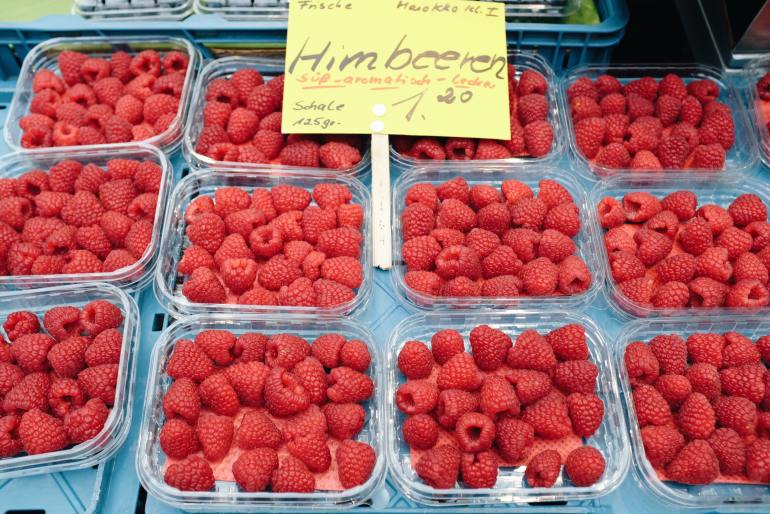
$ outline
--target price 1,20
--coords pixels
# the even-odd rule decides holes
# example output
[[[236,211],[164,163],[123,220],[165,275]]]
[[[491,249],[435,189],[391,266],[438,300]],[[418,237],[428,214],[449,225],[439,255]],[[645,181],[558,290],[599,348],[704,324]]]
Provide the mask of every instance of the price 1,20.
[[[468,103],[473,97],[473,92],[468,89],[457,95],[454,87],[448,87],[444,93],[436,96],[436,102],[443,103],[450,105],[459,100],[460,103]],[[406,120],[411,122],[421,102],[428,92],[428,89],[425,89],[420,92],[407,98],[403,99],[392,104],[394,106],[405,104],[411,106],[405,115]],[[424,120],[425,116],[420,114],[421,118]]]

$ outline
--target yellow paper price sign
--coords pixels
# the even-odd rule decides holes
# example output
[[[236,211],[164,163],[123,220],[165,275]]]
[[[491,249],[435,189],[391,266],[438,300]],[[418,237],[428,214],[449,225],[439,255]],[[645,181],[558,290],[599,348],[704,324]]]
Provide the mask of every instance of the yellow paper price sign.
[[[498,3],[454,0],[291,0],[289,14],[282,128],[285,133],[369,133],[471,137],[495,139],[510,139],[508,109],[507,62],[504,6]]]

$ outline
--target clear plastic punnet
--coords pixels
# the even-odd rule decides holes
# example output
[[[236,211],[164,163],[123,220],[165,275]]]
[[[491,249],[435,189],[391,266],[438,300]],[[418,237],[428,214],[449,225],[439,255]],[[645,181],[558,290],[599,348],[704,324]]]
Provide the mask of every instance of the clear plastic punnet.
[[[635,170],[611,168],[597,164],[588,160],[577,147],[567,90],[574,81],[581,77],[587,77],[593,80],[605,74],[615,77],[622,83],[648,76],[658,80],[671,73],[677,74],[687,83],[697,80],[710,79],[720,87],[720,95],[717,100],[727,105],[731,110],[735,128],[734,130],[735,142],[731,149],[727,151],[723,170],[689,168],[682,170],[662,170],[658,172],[642,172],[647,175],[654,174],[668,177],[702,175],[713,177],[729,177],[734,180],[739,180],[741,172],[753,166],[757,159],[757,146],[754,142],[754,136],[743,103],[734,87],[722,71],[713,67],[697,64],[670,65],[660,64],[636,65],[594,65],[588,64],[574,67],[564,73],[559,85],[559,97],[564,126],[566,133],[564,137],[568,139],[570,157],[575,163],[574,169],[585,178],[592,181],[601,180],[617,174],[639,174]]]
[[[14,95],[5,121],[4,130],[5,139],[10,148],[21,151],[39,151],[21,148],[22,131],[19,125],[19,120],[28,114],[33,96],[33,80],[36,72],[43,69],[58,71],[57,58],[60,53],[66,50],[81,52],[93,57],[108,58],[113,52],[124,51],[132,55],[145,50],[153,49],[160,52],[175,51],[187,54],[189,62],[184,81],[176,117],[165,131],[141,142],[162,148],[166,152],[173,152],[180,144],[192,87],[200,60],[199,54],[192,43],[186,39],[163,36],[112,36],[104,37],[53,38],[36,45],[25,57],[16,86]],[[91,148],[116,148],[135,145],[137,142],[62,147],[57,149]]]
[[[168,504],[185,511],[204,511],[219,512],[259,510],[270,512],[274,510],[293,509],[300,511],[344,509],[362,504],[382,485],[385,475],[385,467],[382,408],[385,391],[383,367],[379,348],[373,334],[361,324],[352,320],[295,315],[269,316],[230,314],[212,314],[186,317],[174,323],[164,330],[158,338],[151,357],[143,415],[136,455],[136,467],[140,481],[149,494]],[[203,492],[181,491],[166,484],[163,477],[165,457],[160,447],[159,435],[164,419],[161,399],[173,381],[165,372],[177,339],[193,339],[201,331],[210,329],[228,330],[237,335],[249,332],[258,332],[268,336],[283,333],[290,333],[312,342],[319,335],[336,332],[347,339],[359,339],[367,344],[372,360],[367,374],[374,380],[375,394],[363,405],[366,413],[364,428],[356,435],[356,440],[368,443],[375,451],[377,458],[370,478],[363,484],[347,490],[333,491],[318,490],[312,493],[242,492],[234,482],[217,481],[213,491]]]
[[[171,21],[180,20],[192,13],[193,0],[74,0],[72,13],[89,19],[109,21]]]
[[[770,56],[764,56],[754,60],[746,67],[747,93],[749,103],[748,108],[759,147],[759,157],[766,166],[770,166],[770,132],[768,132],[768,123],[770,123],[770,108],[765,111],[762,108],[763,100],[761,100],[757,89],[757,83],[770,69]],[[768,105],[770,105],[770,100],[768,100]]]
[[[588,204],[591,237],[596,243],[596,252],[599,263],[597,279],[610,307],[624,319],[637,317],[676,316],[706,315],[713,316],[733,316],[740,313],[767,312],[770,308],[746,309],[730,307],[704,308],[689,307],[677,309],[671,308],[655,308],[650,305],[643,305],[633,301],[623,294],[613,279],[609,262],[609,255],[603,242],[605,231],[600,225],[597,207],[602,198],[610,196],[620,200],[627,192],[642,191],[650,193],[660,199],[675,191],[684,190],[692,191],[698,197],[698,205],[715,204],[725,208],[740,194],[754,194],[760,197],[766,205],[770,205],[770,188],[754,179],[746,178],[739,182],[713,177],[677,177],[626,175],[615,177],[597,184],[589,195]]]
[[[626,325],[616,341],[613,359],[618,369],[624,409],[626,414],[630,440],[633,451],[633,474],[637,483],[674,509],[683,507],[726,510],[732,512],[756,511],[767,512],[767,506],[770,501],[770,489],[767,484],[716,482],[706,485],[689,485],[661,479],[646,457],[636,413],[633,404],[630,379],[624,363],[624,352],[627,345],[636,341],[648,342],[660,334],[677,334],[685,339],[693,333],[715,332],[721,334],[735,331],[753,340],[770,333],[770,323],[765,315],[738,315],[727,318],[716,318],[700,313],[687,319],[669,320],[636,320]]]
[[[387,386],[384,415],[387,419],[387,456],[390,475],[403,494],[414,501],[435,506],[476,505],[503,503],[535,503],[561,501],[578,501],[604,496],[617,488],[626,476],[630,465],[630,451],[625,434],[625,420],[623,416],[615,366],[609,346],[597,325],[587,315],[551,310],[536,313],[520,311],[506,314],[452,313],[415,314],[405,319],[393,329],[387,348],[386,362]],[[436,489],[426,484],[420,479],[412,465],[409,447],[404,440],[401,427],[406,417],[397,407],[394,400],[397,387],[406,380],[397,368],[397,355],[407,341],[416,340],[429,344],[433,334],[444,329],[456,329],[466,341],[466,351],[470,351],[468,340],[470,331],[482,323],[503,331],[514,339],[525,330],[532,329],[542,334],[571,323],[580,324],[584,327],[591,360],[599,367],[596,394],[604,401],[605,411],[602,424],[594,435],[584,440],[584,444],[593,446],[603,454],[606,462],[605,472],[597,483],[588,487],[573,487],[563,470],[552,488],[527,486],[524,474],[525,466],[499,468],[497,481],[494,488],[478,489],[458,487],[447,489]]]
[[[587,307],[600,289],[599,261],[595,249],[595,242],[588,226],[589,215],[585,192],[580,184],[569,173],[548,165],[534,166],[495,165],[489,164],[476,166],[471,160],[464,168],[435,166],[417,167],[405,171],[396,181],[393,187],[392,212],[393,266],[391,272],[391,280],[395,291],[411,305],[420,309],[430,310],[443,309],[492,308],[504,309],[573,308],[581,309]],[[539,180],[548,179],[555,180],[569,191],[580,211],[581,228],[579,233],[573,240],[576,246],[575,254],[585,262],[592,274],[591,284],[585,292],[572,295],[494,297],[453,297],[431,296],[411,288],[404,282],[407,269],[402,256],[403,240],[401,222],[401,215],[404,208],[406,195],[410,187],[419,183],[438,185],[457,176],[464,178],[470,187],[479,184],[486,184],[498,188],[504,180],[514,179],[523,182],[537,192]]]
[[[566,138],[562,125],[562,118],[559,112],[561,105],[558,99],[558,83],[553,70],[545,59],[541,56],[531,52],[514,50],[508,53],[508,63],[513,65],[516,69],[516,77],[519,78],[522,72],[529,70],[538,72],[544,77],[548,85],[547,96],[549,110],[547,118],[553,129],[554,137],[551,151],[543,157],[513,157],[508,159],[494,160],[473,160],[469,161],[449,160],[434,161],[430,160],[420,160],[400,154],[391,144],[390,152],[391,162],[395,170],[404,170],[415,167],[428,166],[440,166],[455,170],[467,169],[468,166],[481,166],[511,163],[521,163],[529,165],[539,165],[556,160],[561,156],[566,146]]]
[[[1,479],[92,467],[108,459],[118,451],[126,439],[131,423],[135,373],[135,350],[138,343],[140,328],[139,312],[135,301],[123,291],[109,284],[91,284],[60,286],[26,291],[0,293],[0,320],[5,320],[9,314],[22,310],[31,311],[41,319],[48,310],[58,306],[72,306],[81,308],[93,300],[107,300],[121,309],[124,317],[122,328],[123,341],[117,379],[115,402],[101,432],[92,439],[80,444],[54,452],[0,459],[0,475]]]
[[[0,291],[14,289],[53,286],[69,283],[102,282],[112,284],[129,291],[139,290],[151,281],[157,260],[161,234],[161,227],[173,172],[170,163],[162,151],[150,145],[136,144],[109,149],[104,147],[77,147],[66,150],[54,148],[30,152],[17,152],[0,157],[0,177],[15,178],[26,172],[37,168],[47,170],[62,160],[75,160],[84,164],[91,163],[103,167],[112,159],[148,160],[156,163],[163,169],[151,240],[141,258],[131,265],[111,272],[40,275],[10,275],[0,276]]]
[[[254,57],[230,56],[211,61],[202,68],[195,84],[182,146],[183,153],[193,169],[198,170],[213,167],[224,169],[248,170],[270,173],[276,170],[287,172],[325,174],[360,176],[369,171],[370,157],[368,146],[361,156],[361,161],[351,168],[343,170],[333,170],[325,168],[303,168],[295,166],[218,161],[196,151],[196,145],[203,126],[204,111],[206,103],[206,92],[211,81],[218,78],[229,78],[234,72],[244,69],[257,69],[266,81],[284,73],[284,56],[266,56]]]
[[[306,175],[281,173],[280,169],[270,173],[215,168],[206,172],[190,175],[177,184],[168,201],[169,208],[163,223],[163,235],[160,246],[158,266],[155,271],[154,290],[160,305],[172,315],[189,315],[199,313],[250,313],[257,312],[312,313],[334,315],[345,315],[363,307],[369,300],[373,286],[370,225],[370,199],[368,189],[359,181],[352,177],[325,174],[321,175],[311,174],[304,168]],[[189,301],[182,293],[184,278],[177,270],[178,264],[189,242],[185,235],[186,223],[184,217],[186,208],[195,197],[202,195],[212,196],[219,187],[238,187],[251,191],[256,188],[271,188],[280,184],[290,184],[311,191],[316,184],[325,182],[345,184],[352,193],[352,203],[361,204],[365,216],[360,230],[363,237],[360,260],[363,272],[363,280],[352,301],[330,308],[282,306],[261,306],[255,305],[196,303]]]

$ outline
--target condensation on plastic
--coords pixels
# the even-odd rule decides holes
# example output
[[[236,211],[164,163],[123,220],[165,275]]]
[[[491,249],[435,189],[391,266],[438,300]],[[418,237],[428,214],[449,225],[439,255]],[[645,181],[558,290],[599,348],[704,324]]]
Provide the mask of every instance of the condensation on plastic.
[[[310,169],[314,174],[343,175],[353,175],[360,176],[369,171],[370,155],[366,139],[367,147],[360,162],[347,170],[333,170],[325,168],[305,168],[296,166],[218,161],[196,151],[195,147],[203,127],[203,119],[206,102],[206,91],[212,80],[219,78],[229,78],[234,72],[244,69],[257,69],[267,81],[284,72],[284,57],[252,57],[232,56],[213,60],[203,67],[196,81],[183,140],[182,150],[194,171],[214,167],[222,169],[248,170],[272,173],[276,170],[292,173],[306,174]]]
[[[90,440],[63,450],[41,454],[0,459],[0,479],[92,467],[110,458],[122,446],[128,434],[131,422],[135,373],[134,352],[139,337],[140,325],[138,308],[134,300],[123,291],[109,284],[94,283],[45,288],[35,290],[0,293],[0,320],[5,320],[10,313],[21,310],[34,312],[41,320],[46,311],[58,306],[73,306],[81,308],[93,300],[106,300],[120,308],[124,316],[122,332],[123,342],[117,380],[115,402],[101,432]]]
[[[0,157],[0,177],[16,178],[26,172],[37,168],[47,170],[62,160],[74,160],[84,164],[93,163],[105,169],[108,161],[115,159],[149,160],[158,164],[163,169],[151,240],[143,256],[132,265],[110,272],[37,275],[0,276],[0,291],[23,288],[44,287],[68,283],[105,282],[118,286],[125,290],[132,291],[139,290],[151,281],[157,260],[157,251],[160,243],[162,222],[172,175],[171,165],[163,152],[151,145],[135,144],[112,149],[92,147],[81,147],[64,150],[53,148],[31,152],[17,152]]]
[[[549,108],[548,119],[553,129],[554,137],[551,151],[544,157],[513,157],[508,159],[490,160],[472,160],[468,161],[450,160],[420,160],[400,154],[391,144],[390,153],[392,166],[397,170],[405,170],[413,167],[426,166],[438,166],[459,171],[470,166],[481,166],[514,163],[518,163],[535,166],[558,160],[565,149],[565,135],[562,126],[562,118],[559,113],[561,105],[558,99],[557,80],[553,70],[544,58],[534,53],[526,51],[509,51],[508,56],[508,63],[515,66],[517,80],[523,71],[529,70],[538,72],[544,77],[548,85],[548,90],[546,94]]]
[[[390,474],[404,495],[417,502],[434,505],[478,505],[498,503],[569,501],[585,500],[607,495],[621,484],[630,466],[630,451],[625,436],[626,428],[621,406],[615,366],[610,349],[599,328],[587,315],[552,310],[538,313],[521,311],[504,314],[480,313],[447,313],[415,314],[404,320],[393,329],[388,345],[386,368],[388,386],[384,414],[386,418],[387,440],[386,454]],[[397,407],[394,400],[397,387],[405,381],[397,366],[397,354],[407,341],[416,340],[429,344],[433,334],[444,329],[456,329],[464,338],[466,351],[470,351],[469,334],[474,327],[484,324],[503,331],[514,339],[525,330],[532,329],[542,334],[571,323],[580,324],[584,327],[591,360],[599,367],[596,393],[604,402],[605,412],[602,424],[594,435],[584,440],[584,444],[593,446],[603,454],[606,462],[605,472],[598,482],[588,487],[572,486],[565,473],[561,473],[553,487],[527,487],[524,475],[525,466],[500,468],[495,488],[476,489],[459,487],[447,489],[435,489],[424,483],[412,466],[409,448],[400,429],[406,417]]]
[[[74,0],[72,9],[72,13],[89,19],[108,21],[177,21],[186,17],[193,12],[193,0],[187,0]]]
[[[621,389],[633,454],[633,475],[638,483],[668,505],[679,507],[712,508],[717,507],[731,511],[761,510],[767,513],[767,505],[770,501],[770,489],[767,484],[731,483],[714,483],[707,485],[690,485],[669,481],[662,481],[646,457],[640,429],[633,404],[630,380],[624,362],[624,352],[627,345],[636,341],[648,342],[659,334],[676,334],[686,339],[690,335],[697,332],[708,332],[723,333],[734,331],[742,334],[754,340],[770,333],[770,323],[764,315],[737,315],[726,318],[705,317],[702,313],[686,319],[674,320],[636,320],[627,324],[615,343],[613,360],[619,369]]]
[[[15,91],[4,126],[4,135],[6,142],[11,149],[27,152],[35,152],[41,150],[21,148],[22,132],[18,121],[29,113],[30,104],[34,95],[32,85],[35,73],[42,69],[57,71],[57,56],[65,50],[79,51],[93,57],[109,58],[112,53],[118,51],[125,51],[133,55],[143,50],[152,49],[162,52],[177,51],[187,54],[190,59],[179,101],[177,116],[165,131],[141,142],[159,147],[169,153],[173,152],[180,144],[192,87],[199,63],[200,57],[193,44],[186,39],[162,36],[100,37],[62,38],[53,38],[37,45],[27,54],[22,65]],[[135,145],[139,142],[55,147],[60,150],[86,149],[116,149],[122,147]]]
[[[160,305],[173,316],[207,313],[232,313],[277,312],[298,314],[311,312],[320,315],[346,315],[363,308],[371,296],[373,277],[372,278],[369,193],[366,187],[356,178],[336,175],[283,174],[279,171],[269,173],[248,171],[236,171],[215,168],[206,172],[189,175],[178,184],[170,196],[169,205],[163,225],[163,235],[160,246],[160,259],[155,272],[154,291]],[[215,191],[222,187],[237,187],[246,189],[250,193],[256,188],[271,188],[280,184],[287,184],[303,188],[312,193],[313,186],[320,183],[337,183],[347,186],[352,194],[351,202],[363,206],[364,218],[361,230],[363,237],[360,260],[362,265],[363,281],[355,293],[355,298],[349,302],[332,308],[285,306],[267,306],[228,304],[194,303],[182,295],[182,287],[185,277],[177,272],[178,264],[189,242],[185,235],[186,223],[184,219],[185,210],[194,198],[201,195],[213,196]]]
[[[752,167],[758,158],[757,149],[744,105],[729,79],[718,68],[697,64],[675,65],[650,64],[648,65],[580,65],[569,70],[563,76],[559,85],[559,98],[561,102],[562,122],[566,132],[570,157],[581,176],[591,181],[602,180],[617,174],[663,175],[672,178],[702,175],[740,180],[742,171]],[[577,147],[567,91],[568,87],[579,77],[587,77],[593,80],[604,74],[608,74],[618,79],[622,83],[647,76],[660,80],[669,73],[677,74],[687,83],[697,80],[710,79],[720,87],[720,95],[717,101],[724,103],[731,109],[734,125],[735,144],[727,153],[723,171],[698,169],[668,170],[642,172],[626,169],[610,168],[588,160]]]
[[[770,188],[763,183],[747,177],[740,182],[714,177],[697,176],[672,178],[661,176],[624,175],[615,177],[596,184],[589,196],[588,203],[591,237],[596,243],[596,252],[599,263],[596,281],[601,283],[607,302],[622,319],[638,317],[710,315],[708,316],[733,316],[737,314],[768,312],[770,307],[754,309],[720,307],[716,308],[656,308],[634,302],[624,295],[612,277],[607,250],[603,242],[606,231],[600,225],[597,207],[602,198],[609,196],[621,200],[624,195],[630,192],[648,192],[661,200],[670,193],[681,190],[691,191],[698,197],[698,205],[715,204],[726,209],[738,195],[745,194],[756,194],[765,204],[770,206]]]
[[[284,509],[289,508],[305,511],[320,509],[339,509],[358,505],[366,501],[382,484],[385,474],[382,409],[385,386],[380,351],[373,334],[359,322],[337,318],[320,319],[316,316],[283,315],[279,316],[212,314],[187,317],[170,325],[160,334],[153,350],[136,457],[136,468],[143,487],[154,497],[177,508],[187,511],[231,511]],[[378,455],[371,477],[362,485],[342,491],[317,491],[313,493],[242,492],[234,482],[217,482],[214,492],[185,492],[167,485],[163,478],[164,455],[160,447],[159,435],[163,422],[162,398],[173,381],[165,372],[176,341],[183,338],[193,340],[200,331],[209,329],[228,330],[238,335],[249,332],[259,332],[269,336],[282,333],[290,333],[311,342],[321,334],[336,333],[348,339],[358,339],[366,343],[372,358],[367,374],[375,383],[375,394],[363,405],[367,414],[364,427],[355,439],[370,444]]]
[[[537,166],[490,165],[476,166],[471,160],[465,168],[428,166],[406,170],[396,181],[393,187],[392,214],[393,268],[390,273],[394,291],[416,308],[429,310],[442,309],[491,308],[511,309],[548,308],[582,309],[589,305],[598,292],[601,283],[595,242],[588,228],[588,216],[585,191],[569,173],[547,165]],[[487,184],[499,189],[503,181],[513,179],[525,183],[534,191],[538,191],[538,181],[551,178],[565,187],[571,194],[580,212],[581,230],[574,240],[577,250],[575,254],[583,259],[593,276],[591,286],[584,292],[576,295],[496,297],[447,297],[431,296],[409,288],[405,281],[406,267],[402,255],[403,237],[401,227],[401,215],[404,208],[406,195],[410,187],[419,183],[438,185],[457,176],[463,177],[471,187],[478,184]]]
[[[765,118],[760,107],[762,102],[759,97],[756,86],[758,81],[770,70],[770,56],[765,56],[752,60],[746,68],[745,72],[747,83],[747,93],[749,104],[748,108],[758,143],[759,149],[759,155],[762,161],[765,165],[770,167],[770,134],[768,131],[767,124],[770,120]]]

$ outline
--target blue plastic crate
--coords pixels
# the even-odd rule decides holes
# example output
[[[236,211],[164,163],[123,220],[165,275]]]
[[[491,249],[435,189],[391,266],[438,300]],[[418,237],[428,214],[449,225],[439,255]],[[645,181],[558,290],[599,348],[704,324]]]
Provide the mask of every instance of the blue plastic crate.
[[[182,21],[114,21],[88,20],[72,15],[45,16],[29,23],[0,23],[0,80],[6,80],[18,75],[23,59],[33,46],[52,37],[148,34],[186,37],[196,44],[206,57],[225,54],[234,49],[284,45],[286,37],[286,21],[227,21],[217,15],[194,15]],[[547,23],[507,23],[508,42],[510,46],[536,52],[544,56],[556,71],[576,64],[589,62],[600,63],[609,62],[612,51],[622,38],[629,16],[625,0],[597,0],[597,7],[603,21],[596,25],[575,25]]]

